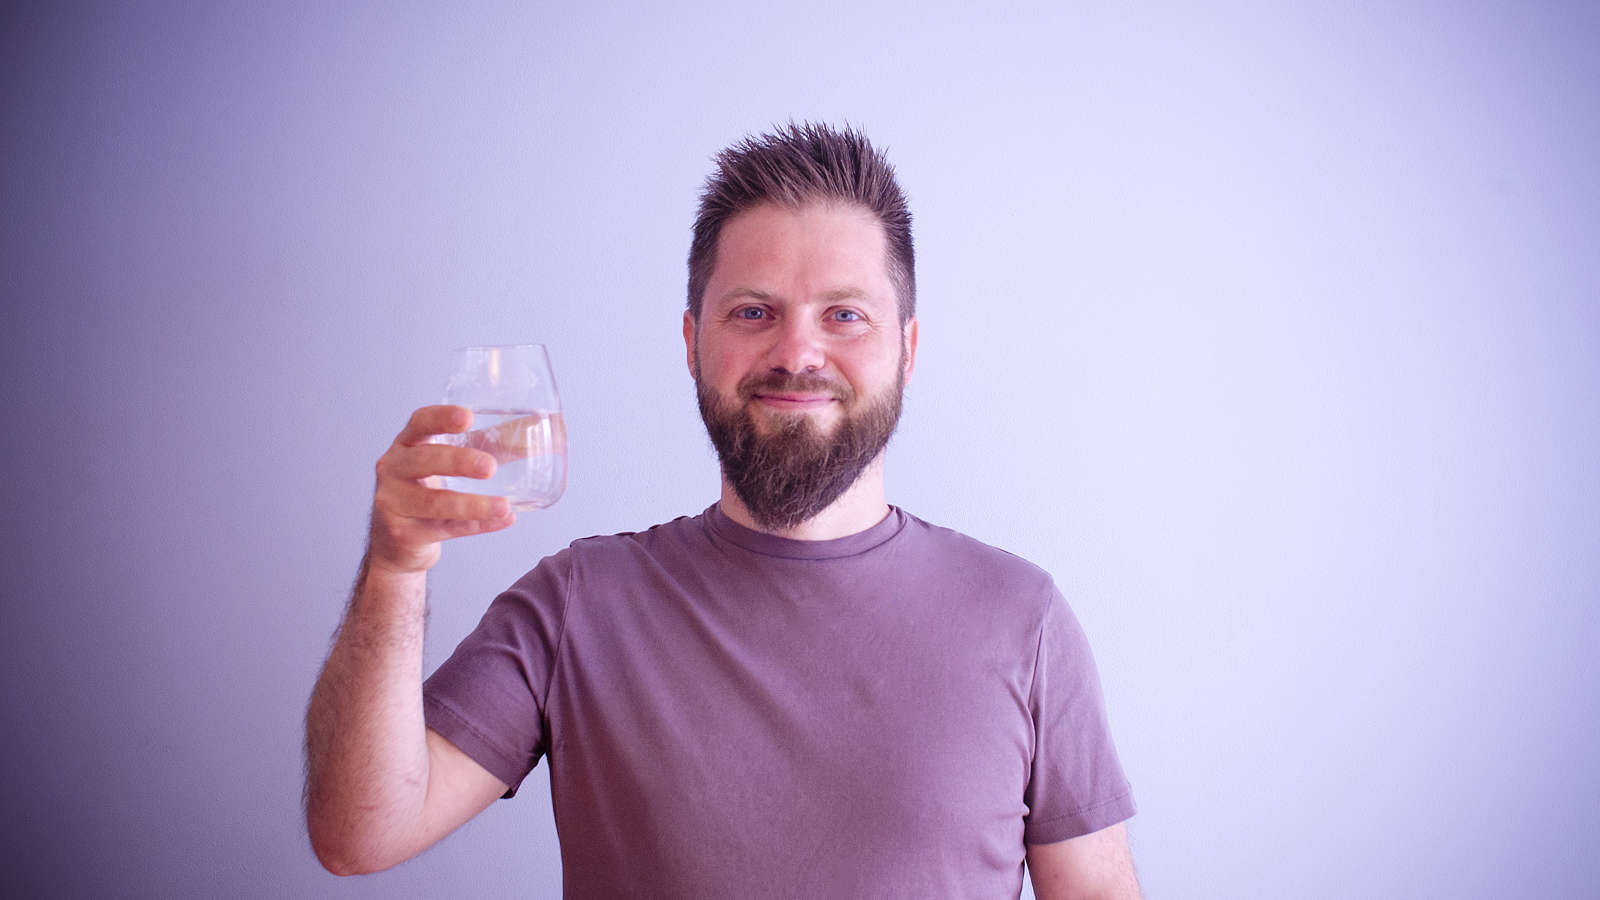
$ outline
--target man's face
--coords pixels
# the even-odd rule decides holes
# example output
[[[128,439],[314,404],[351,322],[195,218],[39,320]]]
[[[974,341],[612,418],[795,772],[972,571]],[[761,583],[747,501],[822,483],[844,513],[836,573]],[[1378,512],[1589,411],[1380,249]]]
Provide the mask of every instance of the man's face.
[[[789,528],[812,517],[833,502],[881,453],[899,418],[901,392],[915,362],[916,322],[899,325],[895,290],[889,277],[882,227],[868,211],[853,205],[812,204],[795,211],[769,204],[748,210],[725,223],[720,234],[715,267],[706,286],[699,325],[686,313],[684,335],[703,415],[729,481],[757,521],[766,527]]]

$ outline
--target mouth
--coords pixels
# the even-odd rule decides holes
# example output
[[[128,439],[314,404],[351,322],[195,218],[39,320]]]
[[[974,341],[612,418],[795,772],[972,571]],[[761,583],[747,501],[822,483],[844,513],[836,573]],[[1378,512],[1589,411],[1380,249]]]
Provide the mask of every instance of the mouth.
[[[752,396],[753,400],[772,409],[794,411],[807,411],[825,408],[836,402],[836,398],[828,394],[804,392],[776,392],[772,393],[757,393]]]

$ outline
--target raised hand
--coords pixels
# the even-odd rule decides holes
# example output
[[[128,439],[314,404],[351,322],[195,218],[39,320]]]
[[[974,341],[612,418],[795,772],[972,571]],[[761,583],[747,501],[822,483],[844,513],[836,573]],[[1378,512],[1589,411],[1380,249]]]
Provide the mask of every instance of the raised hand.
[[[429,442],[434,435],[467,433],[472,424],[472,411],[460,406],[440,405],[418,408],[376,465],[377,477],[369,538],[367,566],[395,573],[424,572],[438,562],[443,540],[504,529],[516,520],[506,498],[442,490],[440,475],[486,478],[494,473],[497,463],[493,455],[480,449]]]

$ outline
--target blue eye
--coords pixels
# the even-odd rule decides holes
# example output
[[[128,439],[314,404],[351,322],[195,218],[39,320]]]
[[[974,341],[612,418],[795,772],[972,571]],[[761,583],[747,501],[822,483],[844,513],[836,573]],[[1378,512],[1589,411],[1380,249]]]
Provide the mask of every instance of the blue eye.
[[[861,316],[857,311],[846,309],[836,310],[832,315],[835,321],[844,322],[855,322],[863,320]]]
[[[736,318],[753,321],[765,317],[765,311],[758,307],[744,307],[737,310],[734,314]]]

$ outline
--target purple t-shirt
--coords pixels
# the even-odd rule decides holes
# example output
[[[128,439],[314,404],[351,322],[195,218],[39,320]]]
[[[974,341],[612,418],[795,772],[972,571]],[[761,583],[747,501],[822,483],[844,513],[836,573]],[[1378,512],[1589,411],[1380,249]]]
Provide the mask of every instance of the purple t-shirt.
[[[479,625],[424,685],[426,722],[514,790],[542,756],[548,756],[566,897],[1016,897],[1022,885],[1025,843],[1048,843],[1099,830],[1132,816],[1135,804],[1109,735],[1098,678],[1084,634],[1048,575],[1026,561],[895,509],[868,531],[832,541],[793,541],[743,528],[713,507],[639,533],[582,539],[545,560],[492,603]]]

